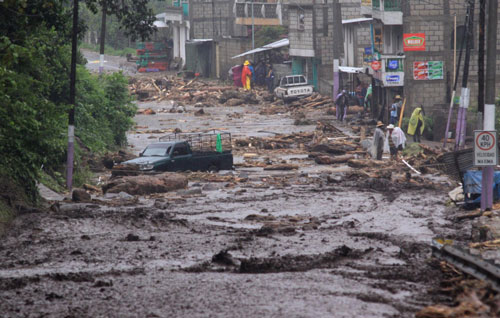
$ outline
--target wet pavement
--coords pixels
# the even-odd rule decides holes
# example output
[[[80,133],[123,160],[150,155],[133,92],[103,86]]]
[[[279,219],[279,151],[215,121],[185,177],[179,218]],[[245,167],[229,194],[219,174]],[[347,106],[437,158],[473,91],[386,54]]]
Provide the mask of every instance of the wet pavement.
[[[436,291],[442,274],[431,260],[430,240],[436,236],[459,237],[466,231],[455,226],[449,217],[453,212],[445,206],[448,183],[446,179],[427,176],[437,184],[436,188],[397,187],[391,181],[359,177],[355,169],[344,166],[318,165],[299,147],[288,151],[256,149],[258,156],[274,162],[297,163],[301,168],[293,171],[266,171],[258,167],[216,172],[219,182],[192,174],[187,190],[139,197],[124,195],[95,196],[92,203],[58,202],[50,212],[19,216],[0,244],[0,311],[2,317],[411,317],[419,310],[432,303],[448,301]],[[296,127],[290,114],[258,115],[263,105],[205,108],[206,116],[194,116],[195,107],[187,105],[184,113],[161,112],[172,107],[172,102],[138,103],[140,108],[153,108],[157,115],[136,115],[137,129],[128,134],[131,152],[137,153],[168,131],[178,128],[184,131],[219,129],[231,132],[234,139],[314,131],[315,125]],[[307,113],[308,118],[329,120],[348,134],[349,129],[320,112]],[[235,149],[235,163],[242,163],[247,150]]]

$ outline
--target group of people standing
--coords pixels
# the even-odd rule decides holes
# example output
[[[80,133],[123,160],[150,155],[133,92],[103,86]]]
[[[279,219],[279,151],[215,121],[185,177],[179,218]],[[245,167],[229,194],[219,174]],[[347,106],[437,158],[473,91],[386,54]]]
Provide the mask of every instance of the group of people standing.
[[[252,63],[246,60],[243,65],[241,76],[242,85],[245,90],[251,90],[254,85],[266,85],[268,90],[272,93],[274,89],[274,85],[275,77],[273,68],[271,64],[266,64],[262,62],[258,62],[256,67],[253,66]]]
[[[378,160],[382,160],[382,155],[385,149],[389,151],[392,159],[398,159],[398,152],[404,149],[406,142],[406,136],[403,130],[400,127],[393,125],[397,123],[395,119],[397,116],[397,98],[395,98],[396,102],[392,105],[396,107],[395,110],[391,107],[391,119],[390,123],[387,127],[380,121],[377,123],[372,144],[372,157]],[[417,107],[412,113],[409,121],[407,133],[413,136],[413,141],[420,143],[420,137],[423,133],[425,128],[424,115],[423,107]],[[387,133],[384,132],[384,127],[387,131]]]

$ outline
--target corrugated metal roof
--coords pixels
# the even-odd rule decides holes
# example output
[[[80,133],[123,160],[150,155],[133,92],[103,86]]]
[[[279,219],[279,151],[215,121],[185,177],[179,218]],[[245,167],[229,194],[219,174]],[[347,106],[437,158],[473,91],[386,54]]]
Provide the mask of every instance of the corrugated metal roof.
[[[353,67],[343,66],[339,66],[339,70],[342,72],[349,73],[362,73],[364,72],[364,68],[360,67]]]
[[[268,50],[284,47],[289,45],[289,40],[287,37],[286,39],[282,39],[278,41],[267,44],[259,48],[254,49],[243,53],[232,57],[232,59],[248,55],[257,53]]]
[[[342,24],[358,23],[371,21],[374,19],[372,18],[356,18],[354,19],[350,19],[342,20]]]

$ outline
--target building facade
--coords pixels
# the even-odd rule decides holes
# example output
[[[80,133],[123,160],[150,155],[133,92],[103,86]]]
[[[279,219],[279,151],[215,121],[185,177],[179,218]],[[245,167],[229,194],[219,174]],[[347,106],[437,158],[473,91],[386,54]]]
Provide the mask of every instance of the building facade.
[[[407,100],[407,116],[417,106],[424,106],[427,115],[431,115],[435,123],[446,123],[454,78],[454,21],[455,15],[457,20],[457,45],[459,50],[464,28],[467,9],[467,1],[439,0],[430,1],[416,0],[412,1],[392,0],[362,0],[362,12],[367,16],[373,17],[375,27],[380,28],[380,46],[382,61],[385,54],[390,54],[393,58],[403,58],[403,65],[404,83],[400,90],[386,90],[386,96],[380,100],[388,106],[394,93],[401,92]],[[478,84],[478,42],[479,30],[478,26],[479,2],[476,1],[473,32],[473,40],[474,44],[471,52],[468,85],[470,89],[470,108],[477,109]],[[413,37],[418,42],[422,35],[425,40],[425,47],[415,51],[407,51],[402,46],[405,37]],[[434,139],[441,139],[444,135],[445,124],[434,126]],[[496,86],[498,91],[500,87],[500,52],[497,52],[497,72]],[[463,58],[458,80],[457,95],[460,96],[463,70]],[[376,78],[383,80],[385,75],[381,72]],[[500,44],[500,30],[497,35]],[[382,87],[387,87],[385,83],[381,83]],[[452,118],[457,118],[455,113]],[[500,46],[497,43],[497,51]]]

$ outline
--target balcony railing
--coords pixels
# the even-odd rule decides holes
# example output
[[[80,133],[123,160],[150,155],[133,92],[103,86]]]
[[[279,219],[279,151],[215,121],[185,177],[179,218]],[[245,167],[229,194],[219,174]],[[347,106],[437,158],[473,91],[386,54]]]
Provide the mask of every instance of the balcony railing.
[[[383,0],[383,9],[382,11],[390,11],[392,12],[397,11],[401,11],[401,0]],[[373,9],[377,10],[381,10],[381,0],[372,0],[372,5]]]
[[[401,11],[401,0],[385,0],[384,3],[384,11]]]
[[[278,19],[279,17],[277,12],[277,8],[278,4],[276,3],[271,3],[253,2],[253,17],[257,19],[261,18],[268,19]],[[252,2],[235,2],[236,11],[236,18],[252,18]]]

